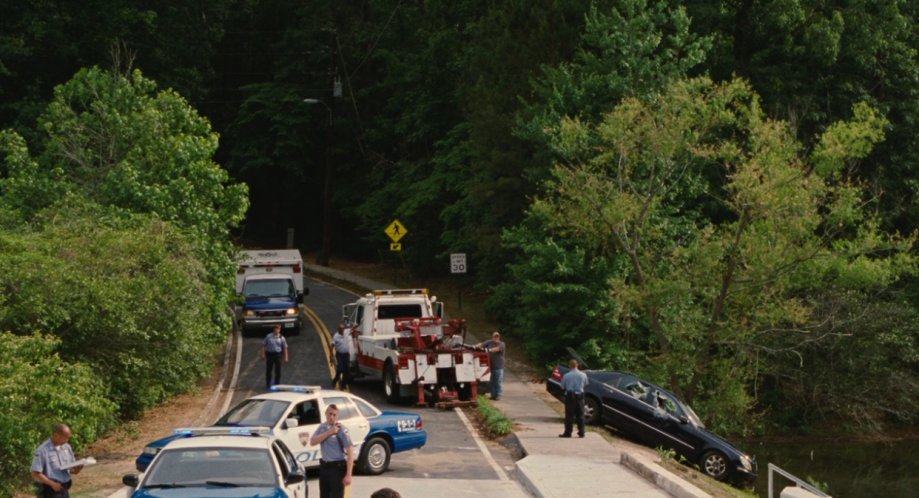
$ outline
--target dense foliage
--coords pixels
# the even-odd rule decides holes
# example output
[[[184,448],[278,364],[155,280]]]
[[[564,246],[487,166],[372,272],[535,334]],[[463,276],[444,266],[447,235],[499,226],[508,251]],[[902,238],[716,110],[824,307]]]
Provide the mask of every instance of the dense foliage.
[[[12,497],[12,483],[21,482],[28,471],[28,463],[38,443],[50,437],[52,428],[58,421],[67,420],[75,433],[71,443],[77,451],[104,433],[114,422],[114,404],[108,399],[106,386],[88,363],[69,361],[61,358],[61,340],[37,331],[33,335],[19,336],[6,332],[0,333],[0,434],[0,445],[4,450],[0,455],[0,493]]]
[[[0,227],[0,330],[18,338],[5,345],[4,356],[24,352],[16,361],[3,366],[22,370],[5,378],[11,395],[0,397],[0,416],[17,422],[3,426],[11,435],[3,441],[11,472],[0,476],[0,487],[8,488],[13,475],[21,482],[28,474],[29,453],[48,435],[53,424],[64,421],[72,425],[79,444],[91,442],[120,419],[135,417],[171,396],[187,391],[211,371],[213,350],[231,327],[227,309],[232,298],[233,248],[227,233],[242,219],[248,202],[244,185],[230,183],[228,174],[212,160],[218,141],[209,124],[174,91],[157,91],[155,83],[135,71],[127,75],[88,67],[56,89],[54,97],[29,136],[40,137],[31,147],[15,130],[0,131]],[[27,388],[33,407],[22,409],[23,388]]]
[[[121,254],[108,270],[155,280],[149,287],[201,293],[203,323],[191,334],[208,343],[223,326],[231,265],[228,232],[261,245],[278,245],[292,227],[299,247],[310,252],[331,239],[332,253],[388,260],[384,226],[398,217],[409,230],[397,259],[419,274],[446,273],[449,252],[465,252],[479,289],[492,293],[491,310],[516,330],[535,361],[548,362],[573,345],[597,367],[636,369],[684,393],[708,421],[756,427],[759,420],[794,429],[829,420],[880,428],[889,421],[916,422],[919,376],[919,332],[913,239],[917,221],[919,113],[919,3],[902,0],[867,2],[800,0],[714,3],[700,0],[458,0],[454,2],[211,0],[179,7],[132,2],[71,5],[37,2],[0,9],[0,129],[4,159],[0,166],[0,218],[11,246],[38,243],[29,263],[61,254],[51,235]],[[72,311],[55,308],[58,287],[9,300],[24,312],[4,315],[4,327],[22,337],[34,330],[69,341]],[[131,401],[117,382],[106,385],[123,414],[142,409],[148,401],[182,388],[178,377],[194,373],[176,365],[175,375]],[[171,326],[153,317],[126,325],[126,344],[143,334],[169,341]],[[95,299],[116,299],[75,269],[66,285],[88,285]],[[107,327],[124,317],[117,298],[106,316],[90,319],[89,296],[84,319]],[[106,283],[137,299],[164,299],[122,282]],[[32,299],[52,314],[40,324],[27,309]],[[134,255],[121,237],[135,238],[153,246]],[[138,367],[112,360],[113,379]],[[44,274],[18,271],[37,288]],[[73,337],[92,345],[90,334],[75,333]],[[84,361],[70,351],[63,360]],[[165,264],[174,249],[180,260]]]

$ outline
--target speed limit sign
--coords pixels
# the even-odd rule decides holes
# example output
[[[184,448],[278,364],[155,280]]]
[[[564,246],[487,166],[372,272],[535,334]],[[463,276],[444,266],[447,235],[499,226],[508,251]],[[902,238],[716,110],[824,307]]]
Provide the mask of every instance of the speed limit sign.
[[[450,261],[451,273],[461,273],[465,274],[467,272],[466,257],[466,253],[452,253],[450,256]]]

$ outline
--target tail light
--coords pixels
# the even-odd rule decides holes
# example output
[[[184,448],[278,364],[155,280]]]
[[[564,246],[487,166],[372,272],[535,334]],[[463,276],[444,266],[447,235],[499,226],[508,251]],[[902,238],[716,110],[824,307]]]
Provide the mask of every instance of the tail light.
[[[421,429],[423,428],[423,420],[420,418],[419,417],[416,424],[416,428],[420,430]]]
[[[558,367],[559,366],[555,366],[552,371],[551,376],[552,379],[557,381],[561,381],[562,377],[561,373]]]
[[[301,267],[299,263],[298,264],[294,264],[293,268],[293,272],[296,273],[300,273],[301,271]]]
[[[399,369],[407,369],[409,368],[409,364],[408,357],[406,356],[399,356],[398,361],[398,365]]]

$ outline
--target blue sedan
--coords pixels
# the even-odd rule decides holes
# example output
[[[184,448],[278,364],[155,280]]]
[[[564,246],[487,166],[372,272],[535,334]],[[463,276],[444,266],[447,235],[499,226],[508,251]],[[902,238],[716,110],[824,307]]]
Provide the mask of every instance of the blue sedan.
[[[269,392],[248,398],[231,409],[213,425],[220,427],[249,427],[268,426],[275,437],[285,442],[295,455],[298,462],[306,468],[318,467],[321,455],[319,446],[310,446],[308,440],[320,423],[321,415],[329,404],[335,404],[339,410],[338,421],[348,430],[355,445],[357,470],[368,475],[377,475],[386,471],[389,465],[391,454],[421,448],[427,443],[427,435],[420,415],[408,412],[382,411],[363,399],[350,393],[310,386],[277,385]],[[175,434],[148,444],[135,462],[137,470],[143,472],[155,456],[167,443],[181,436]]]

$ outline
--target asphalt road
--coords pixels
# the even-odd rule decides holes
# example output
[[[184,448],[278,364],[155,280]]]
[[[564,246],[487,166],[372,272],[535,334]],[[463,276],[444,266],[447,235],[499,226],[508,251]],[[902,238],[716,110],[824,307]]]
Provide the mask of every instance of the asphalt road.
[[[493,442],[481,440],[471,424],[473,416],[470,409],[441,410],[436,408],[416,407],[409,402],[398,406],[388,403],[382,393],[382,384],[378,381],[363,379],[355,382],[352,391],[383,410],[409,411],[421,414],[429,441],[422,449],[393,455],[386,477],[497,480],[509,480],[508,471],[515,466],[511,451]],[[327,342],[336,329],[341,317],[341,306],[354,300],[355,294],[324,282],[309,279],[305,282],[310,291],[304,302],[309,320],[299,335],[287,337],[289,348],[289,363],[282,366],[282,383],[312,385],[331,387],[331,378],[334,373],[329,364]],[[258,357],[262,337],[251,336],[244,338],[239,377],[231,406],[250,396],[264,391],[265,375],[265,362]]]

